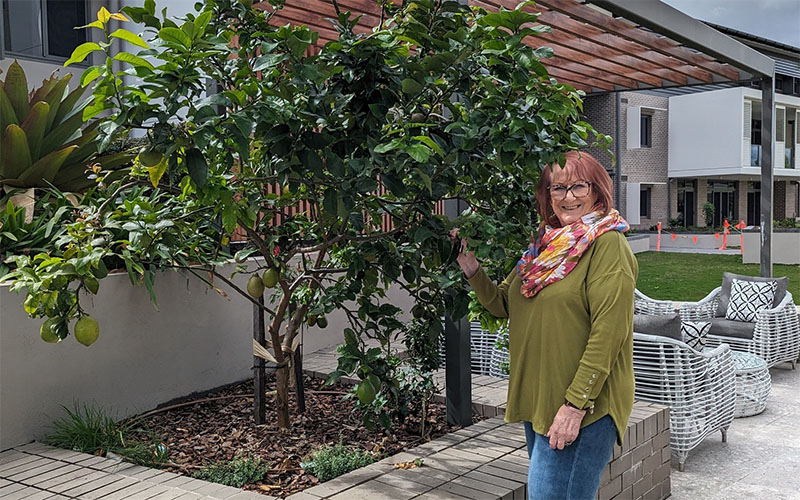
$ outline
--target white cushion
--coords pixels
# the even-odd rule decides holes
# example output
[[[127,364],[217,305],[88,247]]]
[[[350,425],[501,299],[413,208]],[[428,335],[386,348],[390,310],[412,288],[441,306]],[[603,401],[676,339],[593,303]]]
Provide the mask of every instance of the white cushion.
[[[727,308],[725,318],[729,320],[752,322],[756,321],[758,312],[772,307],[774,297],[777,286],[777,281],[757,282],[733,279],[731,287],[731,298]]]
[[[703,321],[683,321],[681,324],[681,330],[683,337],[683,342],[696,350],[702,350],[706,345],[706,338],[711,327],[711,322]]]

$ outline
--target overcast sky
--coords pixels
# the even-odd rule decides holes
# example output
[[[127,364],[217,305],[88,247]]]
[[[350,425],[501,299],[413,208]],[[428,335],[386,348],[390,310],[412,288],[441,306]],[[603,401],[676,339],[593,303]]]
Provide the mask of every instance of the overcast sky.
[[[800,0],[661,0],[695,18],[724,26],[796,47],[800,47]]]

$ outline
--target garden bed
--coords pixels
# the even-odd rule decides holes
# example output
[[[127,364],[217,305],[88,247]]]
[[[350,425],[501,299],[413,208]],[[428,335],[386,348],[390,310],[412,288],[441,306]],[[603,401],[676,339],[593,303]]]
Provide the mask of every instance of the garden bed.
[[[191,475],[212,462],[230,460],[238,455],[259,457],[271,465],[265,480],[243,486],[247,489],[282,498],[320,483],[316,477],[304,471],[300,464],[315,450],[325,445],[346,444],[374,453],[376,460],[394,454],[461,428],[446,424],[446,409],[444,403],[430,403],[425,424],[425,437],[420,436],[420,418],[412,415],[401,425],[394,425],[389,432],[379,429],[371,431],[363,427],[360,415],[353,413],[354,402],[343,399],[348,387],[339,384],[324,388],[320,380],[306,379],[306,413],[297,415],[295,397],[291,396],[292,432],[285,433],[278,430],[274,411],[267,405],[267,425],[257,426],[253,425],[252,381],[243,382],[199,398],[197,403],[158,413],[140,420],[147,429],[158,434],[168,449],[168,462],[162,468],[182,475]],[[474,421],[483,420],[481,416],[473,416]]]

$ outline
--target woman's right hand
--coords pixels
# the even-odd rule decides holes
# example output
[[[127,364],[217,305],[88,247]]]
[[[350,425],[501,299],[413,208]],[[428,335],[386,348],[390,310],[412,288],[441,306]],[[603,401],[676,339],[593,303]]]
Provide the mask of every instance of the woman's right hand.
[[[461,238],[460,251],[457,257],[457,262],[468,279],[473,277],[477,272],[480,266],[473,252],[471,251],[467,252],[466,250],[467,242],[465,238]],[[450,233],[451,237],[454,239],[458,239],[458,228],[453,228]]]

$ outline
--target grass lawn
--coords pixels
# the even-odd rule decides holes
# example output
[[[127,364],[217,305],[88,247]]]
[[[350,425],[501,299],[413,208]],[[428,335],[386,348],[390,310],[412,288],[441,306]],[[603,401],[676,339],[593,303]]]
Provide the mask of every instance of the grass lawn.
[[[723,271],[746,275],[759,276],[760,264],[743,264],[740,255],[723,255],[656,252],[648,251],[636,255],[639,263],[638,289],[652,298],[657,299],[684,301],[697,301],[704,297],[712,290],[721,284]],[[789,276],[788,288],[797,304],[800,299],[800,265],[779,265],[773,265],[773,275],[777,277]]]

